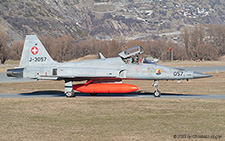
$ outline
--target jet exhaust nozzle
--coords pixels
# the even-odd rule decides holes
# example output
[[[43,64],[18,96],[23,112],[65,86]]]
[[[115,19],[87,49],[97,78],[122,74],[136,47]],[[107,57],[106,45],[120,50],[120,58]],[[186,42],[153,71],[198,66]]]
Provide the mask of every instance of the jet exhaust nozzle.
[[[24,68],[19,68],[15,69],[8,69],[7,72],[7,76],[10,77],[23,77],[23,72]]]

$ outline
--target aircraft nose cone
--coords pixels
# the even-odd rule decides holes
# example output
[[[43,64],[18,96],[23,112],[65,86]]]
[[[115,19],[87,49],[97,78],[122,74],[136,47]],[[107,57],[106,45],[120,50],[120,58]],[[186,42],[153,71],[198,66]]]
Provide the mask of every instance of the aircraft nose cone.
[[[197,72],[194,71],[193,74],[193,78],[200,78],[211,77],[213,76],[208,74]]]

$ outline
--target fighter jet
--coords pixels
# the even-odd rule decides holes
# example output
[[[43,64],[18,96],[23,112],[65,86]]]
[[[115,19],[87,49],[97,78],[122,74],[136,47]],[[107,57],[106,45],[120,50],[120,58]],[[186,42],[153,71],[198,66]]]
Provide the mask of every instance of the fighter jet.
[[[154,96],[156,97],[160,97],[161,93],[159,90],[158,80],[185,80],[209,77],[211,77],[211,75],[193,71],[182,69],[159,65],[155,63],[144,58],[140,59],[139,56],[144,53],[143,47],[139,46],[133,47],[124,51],[119,53],[119,57],[105,58],[100,52],[100,59],[92,60],[81,61],[61,63],[54,61],[50,56],[38,38],[34,35],[27,35],[25,41],[23,49],[22,55],[19,66],[13,69],[7,69],[7,77],[19,77],[35,79],[40,80],[65,80],[65,95],[68,97],[73,97],[77,94],[74,91],[85,93],[90,93],[91,95],[95,95],[98,93],[127,93],[136,91],[139,89],[136,85],[122,83],[122,80],[153,80],[153,84],[151,85],[155,87]],[[73,85],[72,81],[86,81],[86,83],[81,84]]]

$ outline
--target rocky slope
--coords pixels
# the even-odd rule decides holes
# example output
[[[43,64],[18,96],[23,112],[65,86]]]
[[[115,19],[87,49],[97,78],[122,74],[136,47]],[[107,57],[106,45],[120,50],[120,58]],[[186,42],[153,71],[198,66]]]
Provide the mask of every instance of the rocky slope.
[[[225,16],[224,8],[225,6],[225,2],[221,0],[215,1],[211,0],[201,1],[190,1],[178,0],[174,1],[168,0],[43,0],[0,0],[0,30],[9,33],[12,40],[21,40],[28,34],[59,36],[63,34],[68,34],[77,39],[87,39],[91,38],[102,39],[117,39],[123,36],[129,39],[133,39],[145,37],[148,37],[154,34],[158,35],[159,33],[166,32],[177,31],[181,30],[184,26],[188,26],[198,24],[210,24],[208,23],[224,24]]]

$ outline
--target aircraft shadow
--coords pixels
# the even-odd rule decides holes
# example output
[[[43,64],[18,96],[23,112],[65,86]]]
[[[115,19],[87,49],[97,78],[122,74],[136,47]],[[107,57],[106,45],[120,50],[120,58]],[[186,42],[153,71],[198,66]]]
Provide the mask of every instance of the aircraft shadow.
[[[76,92],[76,96],[83,97],[146,97],[154,97],[154,94],[152,93],[144,92],[140,92],[124,93],[100,93],[95,96],[92,96],[88,93],[84,93]],[[63,91],[34,91],[36,92],[28,93],[21,93],[18,95],[25,96],[31,96],[37,97],[35,96],[52,97],[65,97],[65,95]],[[163,93],[162,92],[161,97],[165,96],[176,97],[183,97],[196,96],[201,96],[203,95],[189,94],[181,94],[167,93]]]
[[[122,93],[124,94],[116,93],[104,93],[98,94],[95,96],[91,96],[90,94],[84,93],[77,93],[76,97],[77,96],[92,97],[143,97],[141,96],[145,97],[143,96],[149,97],[147,96],[154,97],[154,94],[152,93],[148,93],[144,92],[138,93],[139,92],[135,93],[133,92],[131,93]],[[177,94],[167,93],[163,93],[162,92],[161,97],[166,96],[176,97],[183,96],[200,96],[202,95],[188,94]]]
[[[58,97],[64,97],[65,95],[63,91],[35,91],[31,93],[21,93],[18,95],[27,96],[43,96]]]

